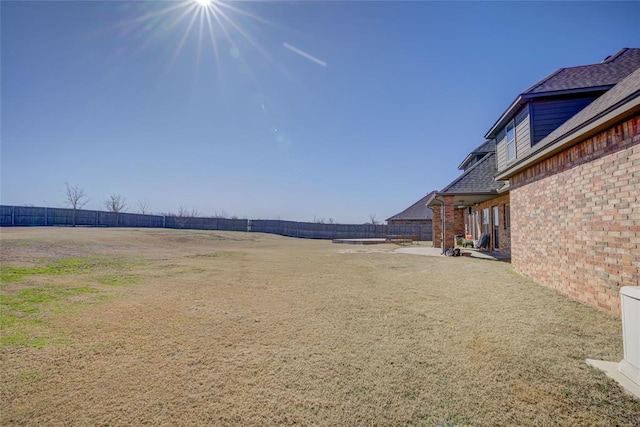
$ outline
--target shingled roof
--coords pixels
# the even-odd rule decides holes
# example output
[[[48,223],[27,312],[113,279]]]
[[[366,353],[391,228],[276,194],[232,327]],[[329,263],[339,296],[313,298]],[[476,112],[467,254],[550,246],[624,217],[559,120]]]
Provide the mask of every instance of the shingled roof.
[[[600,63],[582,66],[562,68],[541,80],[520,94],[494,124],[484,137],[489,139],[494,138],[499,130],[516,114],[519,109],[534,98],[572,93],[591,92],[598,95],[609,89],[640,67],[640,48],[624,48]]]
[[[541,156],[546,150],[557,149],[572,139],[583,138],[603,124],[598,122],[603,120],[614,121],[619,120],[618,114],[627,114],[631,111],[640,109],[640,67],[615,86],[557,128],[536,145],[536,150],[526,157],[521,159],[507,170],[501,173],[500,179],[506,179],[525,167],[535,162],[537,157]]]
[[[432,191],[412,205],[403,211],[387,219],[386,221],[395,220],[428,220],[432,219],[433,213],[432,209],[427,207],[427,204],[434,195],[436,191]]]
[[[487,140],[470,152],[458,167],[461,170],[467,167],[476,156],[481,156],[487,153],[491,152],[495,152],[496,144],[495,140]]]
[[[451,183],[438,192],[438,194],[470,194],[479,193],[483,194],[490,193],[496,193],[505,183],[494,180],[497,170],[495,152],[489,152],[480,160],[468,169]]]
[[[640,65],[640,48],[624,48],[600,63],[582,66],[562,68],[537,83],[522,93],[525,94],[535,94],[594,87],[609,86],[614,85],[636,70]]]

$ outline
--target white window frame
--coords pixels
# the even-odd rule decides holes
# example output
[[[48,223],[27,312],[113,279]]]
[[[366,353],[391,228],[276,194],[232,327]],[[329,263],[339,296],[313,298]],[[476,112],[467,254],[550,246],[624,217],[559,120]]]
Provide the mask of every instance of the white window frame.
[[[508,163],[516,159],[517,155],[516,148],[516,131],[515,120],[512,120],[505,128],[506,149],[507,161]],[[509,129],[512,128],[512,137],[513,138],[509,139]]]
[[[490,215],[490,208],[483,208],[482,211],[482,232],[484,233],[491,234]]]
[[[500,223],[499,216],[499,206],[492,206],[493,232],[494,249],[499,249],[499,221]]]

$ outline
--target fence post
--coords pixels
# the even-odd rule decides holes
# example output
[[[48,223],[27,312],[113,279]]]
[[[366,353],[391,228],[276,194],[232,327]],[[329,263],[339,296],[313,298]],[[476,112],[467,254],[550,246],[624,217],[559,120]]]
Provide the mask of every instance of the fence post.
[[[163,219],[162,226],[164,228],[166,228],[166,216],[163,215]]]
[[[11,223],[12,226],[15,225],[15,206],[12,206]]]
[[[44,209],[44,225],[47,226],[48,224],[48,209],[46,206]]]

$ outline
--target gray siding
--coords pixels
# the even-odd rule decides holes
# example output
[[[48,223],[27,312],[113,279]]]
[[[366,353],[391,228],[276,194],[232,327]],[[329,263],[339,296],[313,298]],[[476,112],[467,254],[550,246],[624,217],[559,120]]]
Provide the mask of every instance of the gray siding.
[[[526,104],[516,115],[515,119],[516,157],[517,159],[528,153],[531,149],[530,121],[529,104]],[[498,133],[496,137],[496,149],[497,167],[498,171],[504,170],[507,166],[506,141],[505,125]]]
[[[496,152],[497,166],[498,172],[506,168],[507,163],[506,144],[506,139],[505,130],[504,128],[499,131],[496,137]]]
[[[568,99],[553,100],[533,101],[532,104],[533,140],[534,145],[540,141],[567,120],[576,114],[593,101],[596,97],[591,95],[591,97]]]
[[[530,115],[529,104],[527,104],[517,113],[515,121],[516,127],[516,158],[520,158],[526,155],[531,149],[530,119]]]

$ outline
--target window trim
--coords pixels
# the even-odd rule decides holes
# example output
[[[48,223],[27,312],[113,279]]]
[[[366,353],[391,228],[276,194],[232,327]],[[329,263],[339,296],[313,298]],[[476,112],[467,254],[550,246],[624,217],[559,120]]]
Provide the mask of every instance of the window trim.
[[[510,203],[506,203],[504,206],[504,222],[503,220],[504,225],[504,229],[510,229]]]
[[[494,249],[499,249],[499,233],[500,235],[499,229],[500,221],[499,217],[500,211],[498,204],[491,207],[493,239],[494,243]]]
[[[517,157],[516,134],[516,130],[515,119],[513,119],[506,125],[505,130],[506,152],[507,163],[514,161]],[[509,132],[508,130],[511,126],[513,129],[513,138],[509,141]],[[510,151],[509,149],[510,145],[513,145],[513,155],[514,156],[510,157]]]
[[[482,209],[482,233],[491,234],[491,215],[490,208],[488,207]]]

